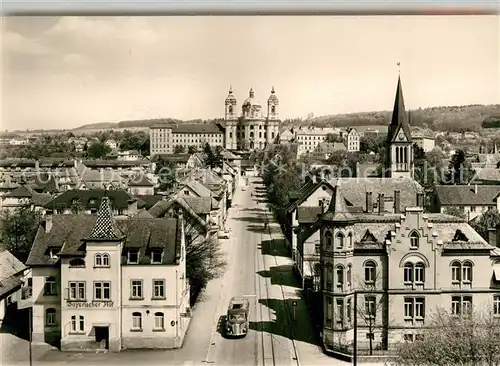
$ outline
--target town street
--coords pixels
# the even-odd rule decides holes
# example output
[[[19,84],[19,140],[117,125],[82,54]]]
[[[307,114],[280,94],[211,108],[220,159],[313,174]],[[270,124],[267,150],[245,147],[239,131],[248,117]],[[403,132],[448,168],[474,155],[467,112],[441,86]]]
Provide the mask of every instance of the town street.
[[[348,364],[324,355],[318,346],[304,300],[299,297],[297,281],[292,277],[291,260],[286,250],[279,227],[269,215],[270,227],[264,228],[265,217],[270,214],[264,201],[265,192],[260,178],[250,178],[250,185],[245,191],[238,187],[228,215],[227,225],[232,231],[231,239],[221,239],[221,245],[227,254],[228,268],[222,277],[210,282],[194,309],[191,323],[182,348],[178,350],[128,350],[118,353],[72,353],[50,350],[38,363],[57,364],[108,362],[128,364],[146,361],[150,364],[187,365],[200,365],[205,364],[228,365],[288,366],[295,365],[339,365]],[[246,338],[228,339],[223,334],[223,326],[229,300],[234,296],[246,296],[250,302],[250,330]],[[293,321],[293,303],[296,303],[296,317]]]

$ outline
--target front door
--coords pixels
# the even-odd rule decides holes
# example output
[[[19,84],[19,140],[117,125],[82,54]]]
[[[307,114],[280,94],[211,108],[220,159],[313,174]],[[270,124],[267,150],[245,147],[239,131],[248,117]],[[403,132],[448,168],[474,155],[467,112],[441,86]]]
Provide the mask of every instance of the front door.
[[[109,327],[107,326],[98,326],[96,327],[95,328],[95,336],[96,342],[101,343],[103,346],[100,348],[109,349]]]

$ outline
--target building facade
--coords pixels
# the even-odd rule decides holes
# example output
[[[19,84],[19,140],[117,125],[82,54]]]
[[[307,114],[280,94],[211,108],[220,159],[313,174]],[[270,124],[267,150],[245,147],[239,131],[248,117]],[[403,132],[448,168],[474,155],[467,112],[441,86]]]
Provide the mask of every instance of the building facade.
[[[253,89],[250,89],[248,98],[242,103],[240,116],[237,111],[237,100],[233,93],[232,87],[225,101],[225,148],[229,150],[246,150],[263,149],[267,145],[272,143],[278,138],[280,129],[279,108],[279,100],[275,92],[274,87],[272,87],[271,94],[268,99],[267,104],[267,111],[263,110],[262,104],[256,99]]]
[[[350,152],[356,152],[360,151],[360,135],[358,131],[354,128],[348,128],[347,130],[346,143],[347,151]]]
[[[103,349],[118,351],[127,348],[180,348],[189,322],[189,287],[187,283],[185,261],[185,238],[183,217],[168,219],[144,219],[132,218],[114,221],[109,198],[103,197],[97,216],[89,215],[47,215],[39,229],[27,262],[32,267],[33,285],[33,341],[59,341],[62,350]]]
[[[213,123],[199,123],[197,124],[183,123],[177,124],[163,124],[155,125],[150,127],[150,155],[167,154],[172,154],[176,146],[181,146],[187,149],[193,147],[199,150],[203,149],[207,142],[211,147],[220,146],[224,146],[224,130],[221,125]]]
[[[450,215],[425,213],[420,205],[408,207],[400,214],[384,214],[360,215],[350,213],[346,207],[340,186],[336,186],[329,210],[320,218],[321,285],[323,316],[323,341],[326,348],[332,350],[352,348],[354,337],[354,320],[357,316],[357,336],[359,350],[367,350],[370,346],[370,339],[374,350],[387,350],[402,342],[415,340],[431,314],[441,307],[453,314],[459,314],[475,307],[485,307],[496,315],[500,315],[500,280],[495,274],[500,263],[499,250],[484,240],[466,221]],[[495,230],[492,237],[499,235]]]

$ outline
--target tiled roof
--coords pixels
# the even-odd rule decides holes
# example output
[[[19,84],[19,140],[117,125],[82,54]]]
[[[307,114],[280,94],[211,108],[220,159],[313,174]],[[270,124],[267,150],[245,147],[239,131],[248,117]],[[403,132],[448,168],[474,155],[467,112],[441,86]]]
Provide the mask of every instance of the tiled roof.
[[[319,216],[322,212],[322,207],[318,207],[312,206],[314,207],[298,207],[297,210],[297,219],[300,224],[307,224],[314,223],[318,218],[318,214]]]
[[[98,182],[113,183],[121,183],[121,179],[120,175],[117,171],[111,170],[107,170],[103,169],[99,170],[88,169],[84,169],[82,173],[82,180],[86,183]]]
[[[187,186],[192,190],[200,197],[211,197],[212,193],[210,189],[205,186],[200,182],[196,181],[198,180],[194,180],[189,182],[185,185]]]
[[[500,182],[500,169],[499,169],[495,167],[486,167],[484,168],[479,168],[475,170],[476,174],[476,180],[492,181],[496,181]]]
[[[186,196],[182,197],[187,204],[198,214],[210,214],[211,211],[218,208],[218,202],[214,199],[210,197],[197,197]]]
[[[416,194],[425,192],[418,182],[410,178],[337,178],[333,178],[330,182],[333,186],[337,180],[341,182],[342,194],[349,204],[355,207],[361,207],[366,208],[366,192],[372,192],[373,202],[375,203],[378,198],[378,194],[384,194],[385,198],[394,196],[395,191],[400,191],[400,202],[402,208],[416,206]]]
[[[75,255],[84,253],[85,246],[83,240],[91,231],[96,221],[96,215],[53,215],[52,228],[49,233],[45,233],[44,224],[40,225],[27,262],[28,266],[52,265],[57,263],[59,259],[52,259],[48,252],[48,248],[59,248],[59,255]],[[175,219],[169,219],[163,218],[157,219],[129,218],[122,220],[117,220],[117,226],[125,236],[124,249],[122,259],[122,264],[126,263],[126,254],[127,248],[135,248],[140,249],[140,263],[146,264],[150,263],[149,248],[164,248],[164,264],[173,264],[180,253],[180,230],[178,230],[179,221]]]
[[[53,175],[50,175],[46,173],[43,173],[35,175],[34,184],[34,189],[37,190],[41,191],[45,193],[54,193],[59,191],[57,182],[56,181]]]
[[[9,251],[7,250],[0,250],[0,280],[4,281],[3,280],[10,277],[15,275],[21,272],[27,268],[24,264]]]
[[[138,200],[137,204],[139,208],[143,208],[147,210],[154,206],[157,202],[162,200],[164,196],[160,195],[135,195],[134,197]]]
[[[156,218],[165,217],[168,213],[170,208],[174,206],[180,207],[189,215],[204,227],[208,227],[206,221],[202,219],[190,205],[183,198],[179,197],[175,197],[167,201],[161,201],[150,209],[149,212],[152,216]]]
[[[86,167],[91,168],[96,168],[117,167],[123,167],[121,168],[141,166],[152,164],[149,160],[145,159],[141,160],[132,160],[128,161],[124,160],[83,160],[82,162]]]
[[[177,154],[160,154],[156,155],[157,157],[169,162],[180,163],[187,163],[192,154],[186,153],[179,153]]]
[[[256,162],[250,159],[243,159],[245,160],[241,160],[241,167],[244,168],[253,168]]]
[[[500,185],[440,185],[436,187],[436,193],[439,200],[442,205],[495,205],[495,198],[500,192]]]
[[[136,200],[123,189],[114,190],[94,189],[89,190],[69,190],[62,193],[52,200],[45,204],[45,208],[54,210],[55,209],[63,209],[70,208],[75,200],[78,200],[81,205],[87,209],[97,208],[100,207],[102,198],[106,195],[111,201],[113,209],[124,209],[128,208],[130,202]],[[96,202],[91,203],[92,199]]]
[[[155,217],[149,213],[146,209],[141,209],[139,210],[138,210],[136,215],[133,217],[147,219],[151,219]]]
[[[130,180],[128,184],[129,187],[135,187],[139,186],[144,187],[152,187],[155,185],[144,175],[146,174],[139,173],[131,179]]]
[[[338,222],[349,222],[354,220],[354,216],[350,213],[347,207],[346,201],[342,193],[341,184],[340,180],[337,180],[336,185],[334,189],[333,194],[328,210],[322,217],[323,220],[328,220]]]
[[[101,200],[101,204],[99,209],[97,213],[97,218],[93,228],[90,234],[87,238],[89,240],[101,240],[105,241],[109,240],[113,241],[123,238],[123,234],[118,228],[113,217],[113,213],[110,201],[108,197],[104,196]]]
[[[4,197],[21,198],[31,198],[34,192],[29,188],[24,185],[20,185],[19,187],[15,189],[11,192],[4,195]]]
[[[31,202],[34,206],[43,207],[48,203],[54,198],[53,195],[46,193],[40,193],[34,192],[31,198]]]
[[[378,177],[379,172],[377,172],[379,164],[373,163],[359,163],[356,169],[357,169],[356,173],[358,177],[363,178],[374,178]]]
[[[172,133],[187,134],[222,134],[223,132],[221,126],[213,123],[180,123],[172,129]]]

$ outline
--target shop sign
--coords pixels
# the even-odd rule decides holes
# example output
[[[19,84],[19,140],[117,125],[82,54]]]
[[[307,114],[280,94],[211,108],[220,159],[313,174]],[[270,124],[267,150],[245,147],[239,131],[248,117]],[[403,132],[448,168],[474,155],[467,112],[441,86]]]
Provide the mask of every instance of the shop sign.
[[[67,303],[67,307],[74,308],[109,308],[113,307],[113,301],[97,302],[93,301],[87,302],[80,302],[68,301]]]

